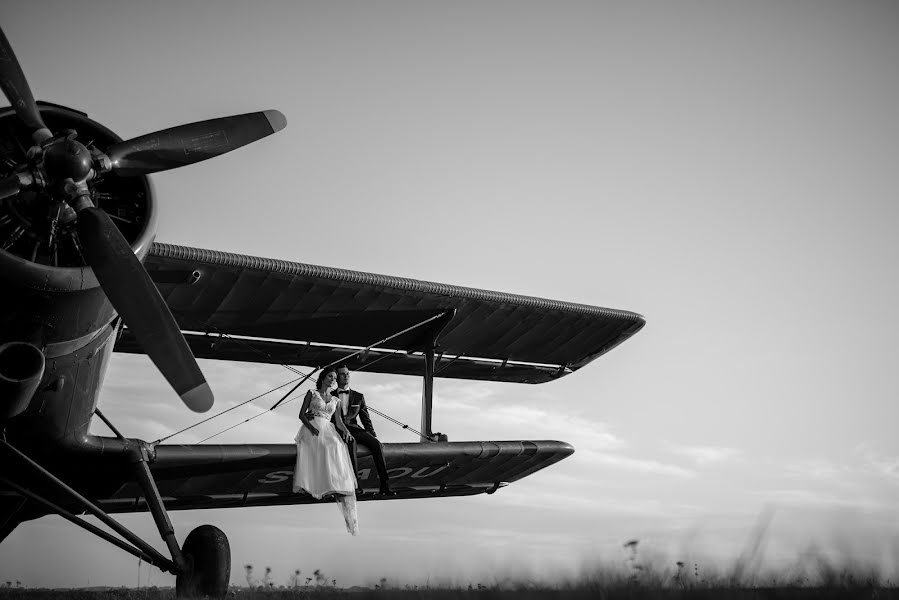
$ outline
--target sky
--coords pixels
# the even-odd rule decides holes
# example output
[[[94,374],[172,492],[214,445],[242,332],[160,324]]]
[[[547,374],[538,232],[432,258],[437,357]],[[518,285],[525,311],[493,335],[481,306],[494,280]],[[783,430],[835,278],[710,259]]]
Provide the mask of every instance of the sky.
[[[637,560],[664,570],[680,559],[707,572],[732,567],[760,535],[757,572],[794,570],[819,558],[870,563],[895,580],[899,554],[899,486],[897,305],[899,150],[899,5],[889,1],[561,2],[41,2],[2,0],[3,26],[37,98],[80,109],[125,139],[183,123],[273,108],[285,113],[289,126],[274,136],[210,161],[152,176],[160,208],[158,241],[623,309],[645,315],[647,326],[627,342],[567,378],[536,386],[436,380],[433,427],[453,440],[544,439],[569,441],[577,450],[570,458],[490,496],[359,504],[360,535],[348,536],[333,505],[172,512],[179,540],[198,524],[211,523],[226,531],[232,546],[232,583],[246,584],[245,564],[279,584],[318,569],[341,584],[503,581],[505,577],[565,578],[603,566],[630,568],[629,540],[639,540]],[[0,546],[0,581],[21,581],[25,586],[170,585],[174,579],[54,516],[23,524]],[[144,356],[114,355],[100,399],[100,408],[126,436],[154,440],[196,422]],[[281,366],[200,361],[221,411],[295,377]],[[352,379],[373,407],[413,426],[419,424],[420,380],[359,372]],[[291,442],[298,424],[291,408],[256,419],[214,439],[220,443]],[[270,406],[266,398],[171,439],[193,444]],[[120,521],[163,550],[149,514],[121,515]],[[416,442],[415,436],[376,417],[375,428],[385,442]]]

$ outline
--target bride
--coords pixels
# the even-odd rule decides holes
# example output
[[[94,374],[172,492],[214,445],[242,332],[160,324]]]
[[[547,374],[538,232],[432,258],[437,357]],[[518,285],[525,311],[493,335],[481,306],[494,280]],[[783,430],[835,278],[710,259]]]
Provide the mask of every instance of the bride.
[[[355,491],[357,482],[348,451],[346,440],[350,434],[343,422],[340,411],[336,412],[336,427],[330,420],[339,401],[330,395],[329,390],[336,381],[336,370],[327,366],[319,375],[315,390],[309,390],[305,395],[299,416],[302,424],[296,436],[297,454],[293,485],[294,493],[307,493],[317,499],[332,495],[339,505],[349,532],[354,535],[358,532]]]

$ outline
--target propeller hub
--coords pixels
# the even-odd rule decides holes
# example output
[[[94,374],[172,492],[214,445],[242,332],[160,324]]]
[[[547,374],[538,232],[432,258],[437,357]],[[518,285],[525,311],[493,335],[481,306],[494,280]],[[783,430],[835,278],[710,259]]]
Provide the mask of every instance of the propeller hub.
[[[90,151],[81,143],[73,139],[64,139],[49,146],[44,153],[44,168],[51,181],[61,181],[69,178],[77,182],[82,181],[88,176],[92,167],[92,157]]]

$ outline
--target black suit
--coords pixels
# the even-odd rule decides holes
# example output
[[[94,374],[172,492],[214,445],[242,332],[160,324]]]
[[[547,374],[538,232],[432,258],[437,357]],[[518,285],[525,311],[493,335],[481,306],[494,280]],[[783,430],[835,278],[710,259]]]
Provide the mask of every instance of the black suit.
[[[348,445],[354,471],[356,471],[356,447],[358,442],[370,449],[380,481],[380,486],[382,490],[389,488],[389,476],[387,472],[386,462],[383,455],[383,446],[376,436],[365,402],[364,395],[357,391],[349,389],[349,401],[346,414],[342,413],[342,399],[337,389],[331,392],[332,396],[337,397],[339,402],[335,412],[340,411],[344,422],[351,435]],[[358,424],[357,417],[362,421],[362,426]],[[336,421],[336,416],[331,419]]]

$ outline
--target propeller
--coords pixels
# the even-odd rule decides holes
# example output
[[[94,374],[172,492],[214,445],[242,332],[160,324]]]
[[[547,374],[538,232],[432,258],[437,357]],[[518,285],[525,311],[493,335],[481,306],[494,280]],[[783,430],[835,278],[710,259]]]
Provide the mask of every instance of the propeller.
[[[206,160],[233,150],[279,131],[286,126],[286,117],[276,109],[250,113],[208,120],[174,127],[114,144],[106,150],[111,163],[111,169],[119,175],[126,176],[144,175],[171,169]]]
[[[214,119],[178,126],[113,144],[104,154],[96,149],[92,152],[75,139],[74,132],[55,139],[44,123],[21,68],[6,37],[0,28],[0,86],[22,122],[33,131],[32,136],[39,148],[28,156],[43,156],[42,160],[31,160],[29,167],[0,180],[0,199],[15,195],[25,188],[42,186],[48,193],[65,192],[62,199],[77,212],[76,226],[87,264],[92,268],[102,289],[144,350],[187,406],[198,413],[208,410],[214,402],[211,390],[175,320],[152,280],[124,237],[107,214],[92,203],[89,183],[100,173],[111,171],[123,177],[145,175],[196,163],[226,153],[279,131],[286,126],[286,119],[279,111],[271,110]]]
[[[0,86],[19,118],[31,130],[34,141],[39,142],[52,136],[44,123],[23,72],[12,48],[1,28],[0,31]]]
[[[105,293],[144,350],[188,407],[197,412],[204,412],[213,406],[213,394],[177,324],[155,285],[127,242],[107,214],[94,206],[85,206],[79,211],[76,226],[85,251],[85,256]]]

